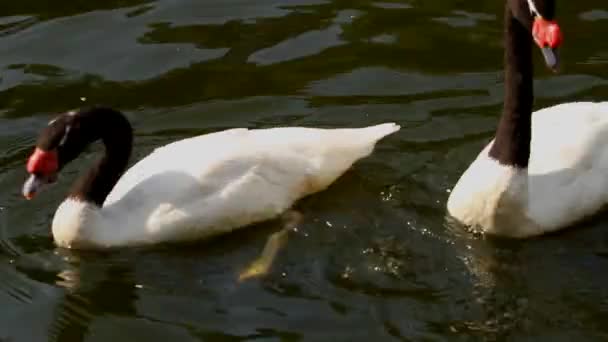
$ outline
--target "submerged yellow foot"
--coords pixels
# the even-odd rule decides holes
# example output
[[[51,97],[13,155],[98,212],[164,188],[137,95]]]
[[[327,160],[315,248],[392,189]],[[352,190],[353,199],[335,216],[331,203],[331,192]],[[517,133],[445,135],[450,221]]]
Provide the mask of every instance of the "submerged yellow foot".
[[[288,237],[289,231],[293,229],[301,221],[302,215],[298,212],[293,210],[286,213],[282,216],[283,226],[281,230],[270,235],[260,256],[256,259],[246,268],[239,274],[238,280],[243,281],[252,278],[266,275],[270,269],[276,256],[281,249],[286,245]]]

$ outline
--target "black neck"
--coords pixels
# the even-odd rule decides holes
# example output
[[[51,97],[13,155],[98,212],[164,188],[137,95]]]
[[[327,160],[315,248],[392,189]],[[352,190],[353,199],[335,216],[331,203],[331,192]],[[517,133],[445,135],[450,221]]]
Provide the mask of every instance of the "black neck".
[[[532,37],[530,32],[513,15],[508,5],[505,12],[505,83],[504,106],[502,115],[496,133],[494,143],[488,154],[503,164],[523,168],[527,167],[530,154],[531,128],[533,97]]]
[[[93,203],[101,207],[106,198],[120,178],[128,165],[131,152],[133,135],[131,126],[127,119],[120,113],[116,111],[104,111],[103,115],[92,117],[89,124],[93,124],[99,132],[97,139],[101,139],[105,147],[105,154],[83,175],[75,182],[68,196],[81,200]]]

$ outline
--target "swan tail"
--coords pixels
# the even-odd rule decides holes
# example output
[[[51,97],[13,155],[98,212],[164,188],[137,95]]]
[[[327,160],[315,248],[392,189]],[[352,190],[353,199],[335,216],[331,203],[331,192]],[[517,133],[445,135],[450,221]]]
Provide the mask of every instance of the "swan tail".
[[[375,143],[383,138],[400,130],[401,127],[395,123],[391,122],[389,123],[385,123],[358,129],[357,130],[360,136],[365,140],[370,141]]]
[[[400,126],[394,123],[384,123],[382,124],[360,128],[350,128],[329,130],[325,131],[327,139],[322,141],[319,146],[323,152],[318,154],[310,160],[315,160],[313,169],[315,169],[314,176],[311,182],[315,186],[310,186],[304,193],[308,194],[324,189],[328,186],[345,172],[357,161],[370,155],[373,151],[377,142],[383,138],[399,130]]]
[[[328,159],[344,160],[349,164],[354,162],[359,159],[370,155],[373,151],[377,142],[383,138],[398,131],[401,127],[394,123],[384,123],[382,124],[360,128],[343,129],[341,134],[332,135],[335,143],[333,148],[329,149]]]

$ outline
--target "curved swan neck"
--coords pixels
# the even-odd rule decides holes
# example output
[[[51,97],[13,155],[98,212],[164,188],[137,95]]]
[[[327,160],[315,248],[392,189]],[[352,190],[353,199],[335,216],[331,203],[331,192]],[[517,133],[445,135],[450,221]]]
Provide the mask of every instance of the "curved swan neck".
[[[131,125],[124,115],[119,112],[106,109],[90,116],[89,127],[94,127],[98,134],[91,134],[96,137],[90,143],[96,140],[101,140],[105,147],[105,152],[103,156],[92,165],[90,169],[75,182],[70,192],[68,197],[87,202],[93,203],[99,207],[101,207],[106,198],[120,178],[125,170],[128,164],[131,152],[133,135]]]
[[[496,133],[495,139],[489,155],[497,160],[502,164],[523,168],[527,167],[530,154],[531,128],[531,123],[533,100],[533,86],[532,39],[530,31],[514,16],[508,4],[505,11],[505,53],[504,57],[505,71],[505,88],[503,112]]]

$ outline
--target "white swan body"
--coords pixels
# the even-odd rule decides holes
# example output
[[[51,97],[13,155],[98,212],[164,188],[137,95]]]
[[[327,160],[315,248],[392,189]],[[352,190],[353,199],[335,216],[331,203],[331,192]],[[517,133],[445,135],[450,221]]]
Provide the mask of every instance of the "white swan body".
[[[451,192],[447,206],[450,214],[464,224],[482,229],[485,233],[513,237],[530,237],[564,228],[595,213],[608,203],[608,102],[573,102],[554,106],[537,111],[532,116],[532,131],[531,148],[528,168],[524,169],[503,165],[488,155],[492,142],[487,145],[464,173]]]
[[[90,248],[140,245],[207,238],[253,223],[274,218],[290,207],[298,199],[326,188],[359,159],[369,155],[378,140],[400,129],[397,124],[388,123],[360,129],[320,129],[312,128],[232,129],[178,141],[157,149],[125,172],[106,199],[102,208],[74,198],[68,198],[58,208],[53,219],[52,230],[55,241],[60,246]]]

